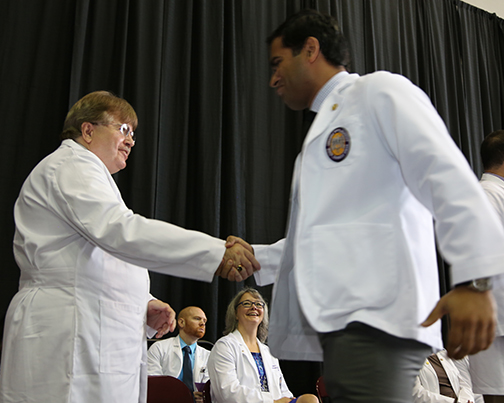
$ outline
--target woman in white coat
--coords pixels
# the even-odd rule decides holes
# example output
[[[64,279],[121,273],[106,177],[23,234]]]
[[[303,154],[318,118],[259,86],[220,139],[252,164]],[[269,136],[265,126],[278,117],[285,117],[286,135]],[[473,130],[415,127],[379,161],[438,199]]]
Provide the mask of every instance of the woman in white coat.
[[[212,401],[216,403],[257,403],[261,402],[276,403],[296,402],[301,403],[318,403],[318,399],[313,395],[307,394],[295,399],[286,384],[277,359],[271,355],[269,348],[264,343],[267,336],[268,320],[268,308],[259,292],[255,289],[245,288],[236,295],[229,305],[227,311],[225,336],[217,341],[211,352],[208,363],[208,369],[210,377]]]
[[[216,273],[231,279],[237,270],[221,266],[225,249],[223,241],[195,231],[189,231],[162,221],[146,219],[127,208],[111,175],[124,168],[135,141],[134,132],[138,117],[129,103],[105,91],[99,91],[87,95],[77,102],[68,113],[62,135],[63,141],[60,147],[36,166],[24,183],[14,209],[16,228],[14,240],[14,254],[21,273],[19,288],[8,309],[5,322],[0,379],[0,402],[5,403],[114,403],[138,403],[146,400],[146,333],[162,335],[175,327],[175,315],[170,306],[149,296],[149,269],[167,274],[210,282]],[[245,267],[237,279],[245,278],[251,268],[249,260],[236,252],[229,259]]]

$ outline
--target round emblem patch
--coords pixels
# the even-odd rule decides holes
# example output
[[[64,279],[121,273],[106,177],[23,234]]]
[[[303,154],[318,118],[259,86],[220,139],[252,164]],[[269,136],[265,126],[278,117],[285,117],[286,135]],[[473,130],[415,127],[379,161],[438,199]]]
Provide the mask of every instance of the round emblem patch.
[[[349,153],[351,143],[349,133],[343,128],[340,127],[333,130],[329,135],[326,144],[326,150],[327,154],[333,161],[340,162],[346,158]]]

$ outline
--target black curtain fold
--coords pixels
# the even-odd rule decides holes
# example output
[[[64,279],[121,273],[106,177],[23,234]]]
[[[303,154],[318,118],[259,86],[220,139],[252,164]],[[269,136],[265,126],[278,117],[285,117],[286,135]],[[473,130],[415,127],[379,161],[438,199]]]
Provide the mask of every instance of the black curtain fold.
[[[504,127],[503,102],[503,95],[504,77],[502,69],[503,58],[502,45],[504,41],[503,20],[495,16],[461,2],[457,2],[461,25],[460,34],[460,46],[462,50],[462,56],[461,64],[464,76],[463,89],[465,93],[464,100],[464,110],[467,121],[468,130],[464,137],[464,142],[473,157],[469,159],[478,176],[482,171],[481,160],[479,156],[479,146],[485,135]],[[466,157],[470,154],[466,152]]]
[[[292,167],[303,142],[302,113],[288,110],[269,87],[270,72],[266,37],[289,15],[303,8],[313,8],[334,15],[351,44],[352,60],[348,70],[362,74],[381,69],[403,74],[426,91],[477,175],[482,174],[478,148],[485,134],[504,126],[503,103],[504,20],[457,0],[154,0],[144,1],[48,0],[41,2],[5,0],[0,7],[0,121],[4,132],[0,140],[0,184],[3,194],[0,203],[0,249],[1,279],[0,308],[3,317],[17,286],[20,274],[12,256],[13,205],[23,181],[38,161],[58,147],[60,130],[69,107],[86,93],[104,88],[128,99],[139,115],[138,139],[125,170],[114,175],[126,203],[134,212],[223,238],[232,233],[255,243],[272,243],[285,235]],[[241,286],[217,278],[210,284],[151,273],[152,293],[178,310],[188,305],[201,305],[209,318],[206,339],[214,341],[222,334],[226,304]],[[283,363],[288,383],[295,393],[306,392],[319,367],[299,364],[293,369]],[[443,293],[449,286],[449,271],[441,261],[440,282]],[[267,299],[271,297],[271,286],[261,288]],[[254,279],[245,282],[254,286]]]

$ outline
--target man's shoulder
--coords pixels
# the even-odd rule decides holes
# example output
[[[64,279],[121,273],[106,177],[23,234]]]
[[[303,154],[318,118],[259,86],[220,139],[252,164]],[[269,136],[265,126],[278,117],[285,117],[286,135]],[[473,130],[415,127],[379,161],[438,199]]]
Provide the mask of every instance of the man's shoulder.
[[[160,340],[159,340],[153,343],[149,349],[149,350],[154,349],[161,349],[161,348],[165,349],[169,347],[175,343],[177,341],[178,337],[179,336],[177,336],[169,338]]]
[[[234,346],[238,346],[240,345],[240,341],[237,336],[235,336],[232,332],[217,340],[214,347],[224,345],[228,347],[228,348]]]
[[[493,177],[484,177],[480,180],[480,184],[486,193],[490,196],[500,200],[504,200],[504,181],[496,177],[492,178]]]
[[[397,87],[402,88],[405,86],[416,86],[408,78],[402,75],[394,73],[387,71],[380,70],[360,76],[356,81],[356,86],[367,86],[373,89],[381,91],[385,91],[392,88]]]
[[[208,358],[209,354],[210,356],[211,351],[197,344],[196,349],[197,354],[198,354],[204,357]]]
[[[480,183],[483,187],[487,187],[493,189],[504,189],[504,180],[492,174],[488,173],[483,173],[481,180],[480,178]]]

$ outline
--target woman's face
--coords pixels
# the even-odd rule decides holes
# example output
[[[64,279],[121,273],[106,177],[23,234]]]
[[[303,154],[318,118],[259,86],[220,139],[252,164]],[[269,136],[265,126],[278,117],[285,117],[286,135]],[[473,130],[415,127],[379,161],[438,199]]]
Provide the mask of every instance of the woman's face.
[[[236,309],[236,312],[238,323],[243,325],[253,323],[258,327],[262,321],[264,316],[264,303],[261,299],[254,297],[248,292],[242,296]],[[255,303],[263,306],[261,307],[253,303]],[[250,302],[250,306],[248,307],[245,305],[249,305]]]

